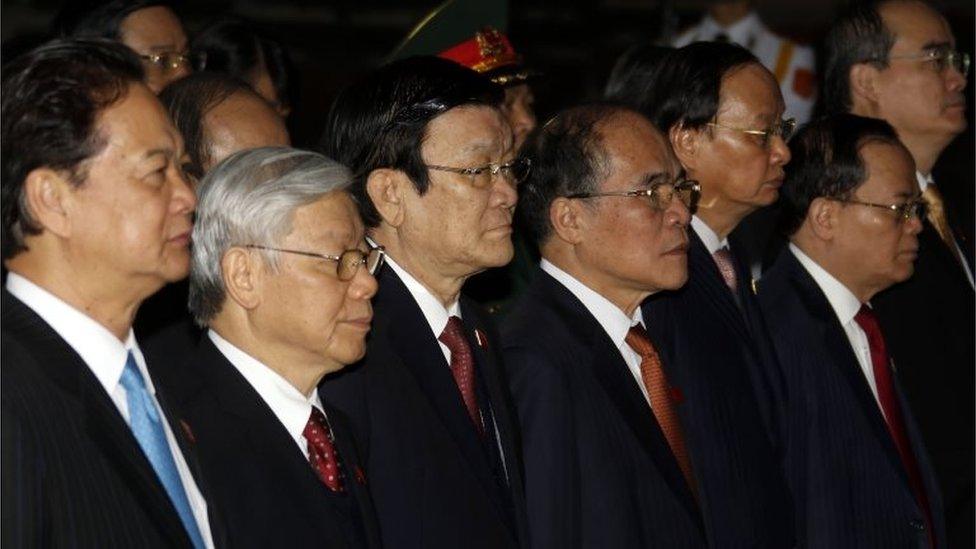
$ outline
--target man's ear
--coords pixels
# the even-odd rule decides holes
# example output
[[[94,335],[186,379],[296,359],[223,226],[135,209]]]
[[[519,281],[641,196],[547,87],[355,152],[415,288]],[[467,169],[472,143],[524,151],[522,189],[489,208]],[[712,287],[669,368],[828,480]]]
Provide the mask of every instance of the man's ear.
[[[850,86],[851,100],[854,105],[863,104],[876,105],[878,101],[878,78],[880,74],[878,68],[868,63],[858,63],[851,67],[848,74]]]
[[[28,173],[24,182],[24,193],[28,210],[31,216],[43,229],[63,238],[71,237],[71,216],[75,185],[72,182],[68,173],[64,171],[58,171],[47,168],[37,168]]]
[[[582,211],[585,207],[580,200],[558,197],[550,204],[549,213],[549,219],[556,237],[572,245],[580,243],[584,238],[587,225],[584,212]]]
[[[369,175],[366,182],[366,191],[373,204],[383,221],[390,226],[397,227],[402,223],[405,214],[404,207],[404,194],[407,190],[407,186],[414,185],[402,171],[386,168],[381,168],[372,171]]]
[[[261,286],[267,274],[268,267],[264,265],[259,253],[254,250],[241,247],[232,247],[221,257],[221,274],[228,297],[244,309],[253,309],[259,305],[261,300]]]
[[[677,124],[668,131],[668,137],[675,155],[678,160],[686,171],[693,171],[696,166],[702,135],[699,130],[686,127],[682,124]]]
[[[815,236],[822,241],[828,242],[836,238],[838,230],[838,215],[841,204],[837,201],[828,199],[824,197],[817,197],[810,204],[807,215],[806,222]]]

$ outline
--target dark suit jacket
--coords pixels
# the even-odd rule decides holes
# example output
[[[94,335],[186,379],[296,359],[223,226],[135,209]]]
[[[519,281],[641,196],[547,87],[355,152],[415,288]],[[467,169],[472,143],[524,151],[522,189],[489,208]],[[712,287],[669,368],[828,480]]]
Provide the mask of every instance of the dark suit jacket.
[[[976,327],[973,290],[962,268],[932,226],[926,221],[919,237],[919,254],[912,278],[877,295],[872,302],[877,312],[908,401],[917,420],[937,474],[945,497],[947,524],[955,547],[974,547],[974,438],[976,409],[974,402],[976,351],[973,334]],[[967,258],[972,261],[972,238],[957,230],[957,238]]]
[[[706,547],[706,540],[699,509],[646,400],[614,343],[584,305],[558,281],[539,269],[531,286],[517,303],[503,332],[506,365],[522,428],[531,548],[583,548]]]
[[[710,543],[717,547],[791,547],[794,533],[789,510],[791,503],[783,474],[779,468],[778,434],[782,428],[778,405],[782,400],[782,382],[771,365],[774,360],[762,317],[751,290],[750,277],[740,262],[737,266],[739,285],[737,297],[728,289],[712,257],[694,231],[689,231],[689,280],[681,290],[656,294],[644,302],[643,312],[648,331],[662,358],[669,381],[683,393],[684,401],[679,407],[693,469],[698,480],[701,505]]]
[[[499,339],[489,321],[477,306],[462,296],[461,312],[476,363],[479,403],[486,418],[494,418],[495,429],[488,428],[489,435],[495,430],[504,453],[507,481],[492,459],[496,436],[483,443],[474,430],[445,358],[420,308],[392,268],[379,273],[379,290],[374,300],[374,320],[364,362],[322,383],[322,395],[351,418],[357,439],[361,442],[384,545],[397,548],[515,548],[525,532],[522,464],[516,436],[515,420],[501,366]]]
[[[147,458],[108,394],[78,354],[31,309],[3,289],[0,383],[2,430],[2,538],[4,547],[192,547],[177,513]],[[157,390],[157,396],[194,474],[197,470],[178,421],[163,394]],[[147,358],[147,364],[154,379],[156,366]],[[199,475],[195,474],[199,488],[207,494]],[[216,542],[220,539],[213,520],[212,529]]]
[[[786,467],[795,502],[798,533],[803,547],[820,548],[850,547],[887,549],[929,547],[922,512],[916,503],[903,466],[875,398],[871,392],[844,331],[825,295],[788,248],[763,277],[760,298],[788,388]],[[940,548],[945,546],[941,497],[909,407],[899,391],[898,397],[905,416],[906,427],[926,486]]]
[[[321,482],[289,434],[256,391],[214,345],[210,338],[204,335],[192,360],[168,389],[193,434],[202,472],[207,477],[210,499],[221,509],[221,517],[228,526],[228,547],[324,547],[337,548],[380,547],[379,533],[356,447],[346,421],[339,412],[324,404],[344,473],[346,491],[344,495],[332,494]]]

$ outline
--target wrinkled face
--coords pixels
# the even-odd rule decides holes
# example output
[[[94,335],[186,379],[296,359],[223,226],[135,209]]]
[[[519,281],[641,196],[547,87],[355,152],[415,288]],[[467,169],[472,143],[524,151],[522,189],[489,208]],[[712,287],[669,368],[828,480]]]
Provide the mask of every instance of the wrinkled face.
[[[838,214],[838,248],[851,274],[850,279],[858,281],[860,286],[878,291],[912,276],[918,249],[917,235],[922,227],[920,219],[901,220],[894,212],[874,207],[856,204],[841,204]],[[903,204],[918,195],[914,162],[905,147],[870,141],[861,147],[860,152],[868,177],[855,191],[851,199],[883,205]]]
[[[536,119],[533,107],[535,97],[527,83],[505,88],[505,98],[502,107],[502,113],[510,125],[513,131],[516,151],[522,146],[528,135],[536,126]]]
[[[97,121],[97,132],[107,143],[99,153],[87,161],[87,178],[71,195],[70,212],[72,253],[114,276],[121,274],[132,286],[148,288],[147,296],[166,283],[184,278],[188,274],[191,219],[196,200],[181,170],[184,152],[181,139],[160,102],[144,84],[132,84],[122,100],[104,110]]]
[[[903,138],[927,137],[947,141],[966,128],[964,88],[967,80],[953,68],[939,69],[938,63],[919,59],[898,59],[897,57],[919,55],[934,51],[951,50],[955,48],[955,40],[945,19],[928,7],[918,2],[890,2],[882,6],[881,13],[885,26],[897,38],[889,54],[891,58],[888,68],[881,70],[878,79],[878,115],[890,123]]]
[[[500,173],[487,180],[484,188],[479,188],[474,176],[429,169],[430,186],[422,197],[410,188],[404,204],[404,221],[400,233],[405,245],[412,248],[441,276],[456,277],[470,276],[485,269],[507,264],[512,258],[512,217],[517,195],[514,183]],[[492,163],[503,164],[514,158],[511,130],[497,109],[484,106],[462,106],[450,110],[434,118],[428,125],[421,151],[425,164],[458,168],[478,168]]]
[[[157,54],[187,54],[188,42],[180,21],[167,6],[152,6],[132,12],[122,22],[120,26],[121,41],[140,56],[149,56]],[[187,76],[191,70],[188,62],[182,62],[173,67],[164,61],[154,62],[143,58],[142,63],[146,73],[146,83],[153,92],[158,94],[167,84]]]
[[[771,73],[760,65],[752,63],[732,70],[723,78],[720,93],[720,101],[715,122],[723,127],[709,126],[704,129],[700,138],[699,158],[691,177],[698,180],[703,188],[699,208],[713,207],[733,210],[744,214],[773,203],[777,198],[784,175],[783,167],[790,159],[790,151],[781,137],[772,137],[764,147],[762,136],[749,134],[729,128],[752,130],[769,130],[781,121],[785,108],[780,89]]]
[[[255,328],[265,337],[289,349],[304,360],[331,365],[348,365],[362,358],[365,352],[365,337],[369,330],[372,314],[370,299],[376,292],[377,282],[362,264],[350,281],[339,281],[336,261],[279,252],[277,273],[267,267],[269,274],[263,281],[261,301],[254,315]],[[346,192],[334,192],[313,203],[300,207],[294,212],[291,232],[279,242],[270,245],[279,248],[336,256],[349,249],[367,250],[364,240],[364,229],[353,201]]]
[[[239,151],[266,146],[290,146],[290,139],[283,120],[264,100],[249,93],[235,93],[207,112],[204,119],[204,141],[209,143],[209,150],[205,156],[203,168],[205,172],[229,156]]]
[[[648,292],[679,288],[687,280],[687,225],[691,217],[688,209],[675,197],[663,212],[652,206],[649,198],[611,196],[586,199],[587,207],[582,210],[587,219],[584,241],[579,248],[580,259],[605,282],[604,286],[613,286],[627,291]],[[665,181],[674,182],[683,172],[663,136],[644,118],[632,113],[623,113],[608,119],[599,130],[608,158],[609,175],[600,185],[596,192],[626,191],[651,188],[653,182]]]

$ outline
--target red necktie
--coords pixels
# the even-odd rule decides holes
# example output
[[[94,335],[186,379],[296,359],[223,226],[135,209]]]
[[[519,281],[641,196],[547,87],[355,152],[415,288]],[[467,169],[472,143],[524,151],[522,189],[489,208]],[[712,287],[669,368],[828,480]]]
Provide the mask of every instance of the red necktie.
[[[303,432],[303,436],[306,437],[310,464],[322,482],[333,492],[344,492],[339,465],[339,457],[333,443],[332,432],[322,411],[313,406],[309,419]]]
[[[713,257],[726,284],[734,295],[737,293],[737,276],[731,252],[728,247],[724,247],[714,252]]]
[[[873,371],[878,392],[878,397],[888,429],[899,454],[917,501],[924,513],[931,546],[935,548],[935,542],[930,508],[927,495],[918,465],[907,434],[901,408],[896,396],[884,338],[876,316],[872,309],[863,304],[854,319],[865,333],[869,343]]]
[[[671,389],[663,370],[659,356],[641,325],[631,327],[625,339],[626,343],[641,356],[641,375],[650,399],[652,411],[690,488],[695,492],[695,484],[690,461],[685,444],[683,432],[677,412]]]
[[[446,345],[451,352],[450,367],[451,371],[471,420],[480,436],[485,436],[475,389],[475,379],[474,362],[471,348],[464,334],[464,328],[460,318],[456,316],[451,316],[444,330],[438,339]]]

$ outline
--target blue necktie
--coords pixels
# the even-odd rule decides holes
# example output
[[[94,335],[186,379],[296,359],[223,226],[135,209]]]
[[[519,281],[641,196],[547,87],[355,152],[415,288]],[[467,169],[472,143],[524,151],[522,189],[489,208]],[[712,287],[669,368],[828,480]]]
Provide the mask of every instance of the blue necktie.
[[[167,441],[160,415],[146,386],[131,351],[130,350],[120,381],[126,392],[131,430],[156,473],[178,513],[181,520],[195,548],[204,549],[204,544]]]

